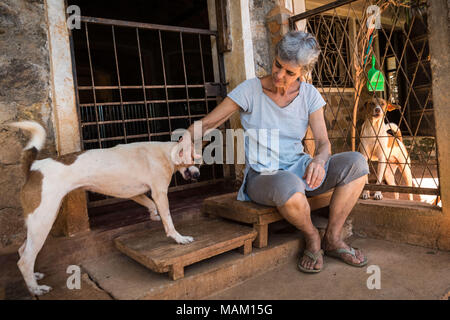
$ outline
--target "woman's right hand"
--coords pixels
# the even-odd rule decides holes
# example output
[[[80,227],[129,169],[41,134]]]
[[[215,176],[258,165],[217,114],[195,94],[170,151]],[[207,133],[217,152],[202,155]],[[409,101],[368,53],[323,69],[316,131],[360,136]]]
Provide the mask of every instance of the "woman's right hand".
[[[184,135],[179,139],[178,146],[178,152],[179,162],[185,164],[193,164],[196,159],[200,159],[203,157],[202,156],[195,153],[195,149],[189,131],[186,131]]]

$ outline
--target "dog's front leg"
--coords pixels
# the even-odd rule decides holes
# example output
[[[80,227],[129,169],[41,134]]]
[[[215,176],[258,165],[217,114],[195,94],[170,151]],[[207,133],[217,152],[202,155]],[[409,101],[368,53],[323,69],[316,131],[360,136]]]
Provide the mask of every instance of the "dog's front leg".
[[[178,243],[182,244],[186,244],[194,241],[193,237],[180,235],[175,229],[170,213],[169,208],[169,204],[167,194],[167,189],[165,192],[163,191],[152,190],[152,197],[155,202],[160,216],[167,236],[172,238]]]
[[[387,161],[384,155],[385,154],[379,154],[378,157],[377,176],[377,185],[381,185],[382,183],[387,164]],[[375,200],[381,200],[383,199],[382,192],[380,191],[376,191],[374,197]]]
[[[363,190],[362,195],[362,199],[366,200],[370,198],[370,191],[368,190]],[[369,182],[368,176],[370,175],[366,175],[365,178],[365,184],[368,184]],[[368,163],[368,158],[365,152],[364,151],[363,155],[365,158]]]

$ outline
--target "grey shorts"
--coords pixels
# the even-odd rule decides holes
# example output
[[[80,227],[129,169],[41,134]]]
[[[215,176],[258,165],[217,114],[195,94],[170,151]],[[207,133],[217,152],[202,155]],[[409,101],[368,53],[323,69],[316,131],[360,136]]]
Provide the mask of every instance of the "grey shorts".
[[[276,174],[270,175],[262,175],[250,168],[247,176],[246,191],[251,200],[257,203],[269,206],[282,206],[295,192],[300,192],[309,197],[321,194],[335,187],[347,184],[356,179],[369,173],[368,163],[360,152],[343,152],[331,156],[329,160],[328,170],[325,179],[320,187],[312,191],[305,191],[306,186],[302,179],[292,172],[280,170]]]

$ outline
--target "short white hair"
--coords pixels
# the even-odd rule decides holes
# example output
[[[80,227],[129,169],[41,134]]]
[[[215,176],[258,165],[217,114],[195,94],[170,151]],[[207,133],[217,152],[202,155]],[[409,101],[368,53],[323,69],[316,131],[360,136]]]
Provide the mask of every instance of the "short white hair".
[[[320,52],[320,47],[315,37],[309,33],[301,31],[291,31],[286,34],[283,37],[277,44],[275,48],[275,53],[281,60],[298,65],[307,72],[311,71],[318,59]]]

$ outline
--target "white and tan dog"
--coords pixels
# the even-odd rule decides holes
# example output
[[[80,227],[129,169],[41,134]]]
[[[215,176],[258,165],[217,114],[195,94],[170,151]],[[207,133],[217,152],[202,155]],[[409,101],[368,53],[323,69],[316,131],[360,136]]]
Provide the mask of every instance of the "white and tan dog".
[[[377,184],[381,184],[384,177],[388,185],[396,185],[395,178],[395,171],[399,169],[408,187],[413,185],[411,170],[411,161],[405,146],[402,141],[402,137],[401,132],[396,124],[392,123],[384,124],[384,116],[387,112],[400,108],[388,103],[383,99],[379,98],[374,98],[364,104],[365,120],[362,126],[361,137],[360,152],[367,158],[365,160],[378,161],[378,165],[376,174],[377,178]],[[380,201],[383,197],[381,191],[376,191],[374,198]],[[370,192],[366,189],[362,195],[363,199],[370,199]],[[395,192],[395,198],[399,200],[399,194]],[[413,200],[413,195],[409,193],[409,200]],[[389,135],[388,130],[391,130],[395,136]],[[368,176],[366,181],[368,184]]]
[[[185,180],[197,179],[200,173],[198,168],[191,163],[178,163],[179,144],[175,142],[139,142],[117,146],[107,149],[95,149],[66,155],[52,159],[35,160],[45,141],[46,134],[44,128],[36,122],[30,121],[11,123],[11,125],[31,132],[32,136],[22,155],[22,162],[23,170],[26,176],[26,181],[21,191],[21,200],[27,228],[27,238],[19,250],[20,257],[18,265],[30,292],[35,295],[41,295],[52,289],[46,285],[38,285],[37,280],[42,279],[43,275],[39,273],[34,273],[35,260],[45,241],[57,216],[61,202],[66,194],[73,190],[80,188],[110,196],[121,198],[129,198],[148,208],[151,220],[162,220],[166,234],[180,244],[185,244],[193,241],[192,237],[180,235],[174,228],[170,213],[167,193],[171,178],[175,171],[179,171]],[[151,190],[153,201],[144,194]]]

